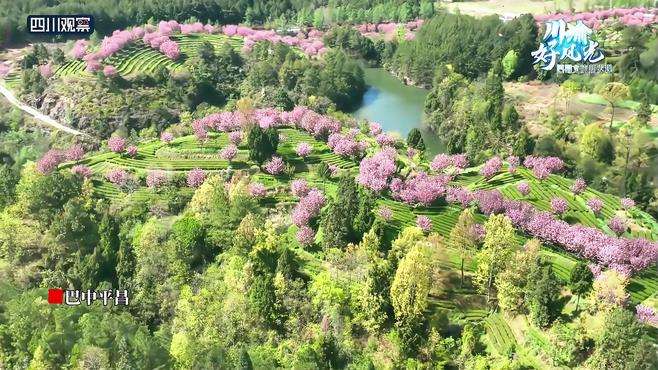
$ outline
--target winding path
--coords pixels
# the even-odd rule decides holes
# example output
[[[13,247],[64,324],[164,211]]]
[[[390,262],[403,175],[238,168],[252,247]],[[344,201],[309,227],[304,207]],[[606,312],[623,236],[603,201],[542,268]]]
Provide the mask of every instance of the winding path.
[[[48,125],[57,129],[71,134],[76,135],[89,136],[82,132],[67,126],[63,125],[59,123],[49,116],[42,113],[36,109],[25,104],[18,100],[12,91],[7,88],[4,84],[0,83],[0,93],[12,104],[33,117],[38,121],[44,124]]]

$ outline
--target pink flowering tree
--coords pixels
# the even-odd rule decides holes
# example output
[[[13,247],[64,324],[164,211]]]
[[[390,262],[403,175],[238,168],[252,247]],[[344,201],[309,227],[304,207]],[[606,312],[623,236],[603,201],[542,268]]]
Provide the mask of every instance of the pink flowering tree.
[[[116,75],[117,75],[118,71],[117,70],[114,66],[108,65],[106,65],[103,69],[103,75],[106,77],[112,77]]]
[[[195,188],[200,186],[204,182],[206,178],[206,174],[203,170],[199,168],[195,168],[195,169],[190,170],[187,175],[187,185],[190,187]]]
[[[658,326],[658,316],[653,308],[642,304],[638,304],[635,308],[636,312],[636,318],[639,322],[653,326]]]
[[[138,150],[137,146],[133,145],[131,145],[126,148],[126,154],[131,157],[135,157],[137,154]]]
[[[416,224],[419,228],[425,232],[429,232],[431,230],[432,226],[432,222],[430,218],[426,216],[422,215],[418,216],[416,220]]]
[[[530,168],[537,179],[542,180],[546,179],[549,175],[563,170],[564,166],[564,162],[560,158],[556,157],[543,157],[529,156],[525,158],[524,163],[525,167]]]
[[[107,143],[109,149],[115,153],[119,153],[123,152],[126,146],[126,139],[125,139],[121,137],[115,136],[111,138],[110,138]]]
[[[235,145],[239,145],[242,141],[243,139],[243,135],[242,131],[233,131],[228,134],[229,140],[229,141]]]
[[[598,198],[592,198],[587,201],[587,205],[594,214],[598,215],[601,211],[604,205],[602,200]]]
[[[280,174],[284,171],[285,167],[285,165],[281,157],[275,156],[273,156],[269,161],[265,163],[264,168],[265,172],[270,173],[268,174],[276,175]]]
[[[575,195],[579,195],[580,194],[585,190],[587,186],[585,180],[581,178],[577,178],[573,183],[570,188],[571,192]]]
[[[370,189],[376,192],[380,192],[388,188],[389,182],[396,171],[396,165],[395,161],[396,155],[395,150],[391,149],[385,149],[370,157],[364,158],[361,162],[359,168],[359,175],[357,176],[357,180],[361,185]]]
[[[308,193],[300,199],[299,203],[294,207],[291,214],[293,223],[298,227],[307,226],[311,220],[317,217],[326,200],[323,194],[319,190],[314,188],[308,191]]]
[[[154,189],[166,185],[168,181],[168,177],[166,172],[159,170],[154,170],[147,173],[146,182],[147,187]]]
[[[172,133],[168,132],[163,132],[160,137],[161,141],[165,143],[166,144],[168,144],[172,142],[174,138],[174,136]]]
[[[52,66],[52,65],[49,61],[49,63],[39,66],[38,68],[40,75],[46,79],[47,79],[53,76],[54,72]]]
[[[78,144],[75,144],[67,149],[64,154],[66,160],[71,161],[76,161],[81,160],[84,156],[85,152],[82,146]]]
[[[90,178],[93,174],[92,170],[88,166],[82,165],[76,165],[71,168],[71,172],[76,175],[80,176],[84,178]]]
[[[313,229],[308,226],[304,225],[299,228],[296,234],[296,239],[303,245],[309,245],[313,243],[314,242],[315,234],[313,230]]]
[[[130,176],[126,170],[120,169],[112,169],[107,172],[105,176],[108,181],[117,186],[122,187],[126,186],[130,180]]]
[[[267,191],[266,187],[262,183],[254,182],[249,185],[249,192],[252,197],[259,198],[265,197],[267,195]]]
[[[515,156],[510,156],[507,158],[508,166],[508,172],[513,173],[515,173],[517,169],[520,164],[520,160],[519,157]]]
[[[309,143],[305,142],[300,142],[296,147],[295,151],[297,155],[303,158],[305,158],[309,155],[310,155],[312,151],[312,147]]]
[[[524,197],[530,194],[531,189],[529,184],[525,181],[524,181],[517,183],[517,189]]]
[[[625,220],[617,216],[611,218],[608,223],[608,227],[617,235],[621,235],[626,232],[627,228],[628,228],[627,224]]]
[[[563,215],[569,208],[568,202],[563,198],[557,197],[553,198],[552,198],[550,203],[551,209],[552,212],[557,215]]]
[[[223,148],[220,152],[220,157],[230,162],[235,158],[238,152],[238,148],[234,144],[230,144]]]
[[[501,170],[502,166],[502,161],[499,156],[494,156],[485,162],[479,173],[487,179],[491,178]]]
[[[290,188],[293,195],[300,198],[306,196],[310,190],[310,189],[306,180],[300,179],[296,179],[291,182]]]
[[[48,174],[57,168],[59,164],[65,161],[65,154],[58,150],[52,149],[44,154],[42,158],[37,161],[37,169],[40,173],[44,174]]]
[[[624,210],[629,210],[635,206],[635,202],[633,199],[627,198],[622,198],[620,201],[621,205]]]

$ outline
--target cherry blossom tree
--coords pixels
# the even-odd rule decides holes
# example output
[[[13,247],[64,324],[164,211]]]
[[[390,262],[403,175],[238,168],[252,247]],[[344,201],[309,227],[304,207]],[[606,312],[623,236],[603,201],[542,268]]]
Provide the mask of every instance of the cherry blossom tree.
[[[252,197],[261,198],[267,195],[267,191],[266,187],[262,183],[254,182],[249,185],[249,191]]]
[[[531,189],[529,184],[525,181],[524,181],[517,183],[517,189],[524,197],[530,194]]]
[[[265,172],[269,173],[270,174],[275,175],[279,174],[283,172],[285,168],[285,165],[281,157],[275,156],[273,156],[269,161],[265,163],[264,168]]]
[[[190,187],[195,188],[200,186],[204,182],[206,178],[206,174],[203,170],[199,168],[195,168],[195,169],[190,170],[187,175],[187,185]]]
[[[107,180],[117,186],[122,187],[126,185],[130,179],[128,172],[122,169],[112,169],[107,172],[105,176]]]
[[[230,142],[236,145],[238,145],[242,142],[243,138],[243,134],[242,131],[231,131],[228,136]]]
[[[384,206],[385,207],[380,207],[378,211],[378,215],[384,220],[387,221],[391,220],[391,219],[393,215],[393,211],[389,208]]]
[[[397,153],[392,149],[384,149],[374,155],[374,156],[365,158],[360,162],[359,173],[357,180],[360,184],[376,192],[380,192],[386,189],[391,178],[396,170],[395,158]]]
[[[577,178],[573,183],[570,188],[571,192],[576,195],[580,194],[585,190],[587,186],[585,180],[581,178]]]
[[[297,145],[296,150],[297,155],[303,158],[306,158],[312,151],[312,147],[309,143],[305,142],[302,142]]]
[[[126,152],[130,157],[134,157],[137,155],[138,149],[136,146],[132,145],[131,145],[126,148]]]
[[[430,218],[426,216],[422,215],[418,216],[416,220],[416,224],[419,228],[425,232],[429,232],[431,230],[432,226],[432,222]]]
[[[160,137],[161,141],[167,144],[171,143],[173,141],[174,137],[173,133],[167,132],[166,131],[162,133]]]
[[[555,197],[551,199],[551,204],[550,202],[552,212],[556,214],[557,215],[561,215],[565,213],[569,208],[568,202],[563,198],[557,197]]]
[[[103,69],[103,75],[106,77],[111,77],[117,75],[118,71],[117,70],[114,66],[109,65],[105,65]]]
[[[92,169],[85,165],[76,165],[71,168],[71,172],[76,175],[78,175],[84,178],[91,178],[92,174],[93,174]]]
[[[147,187],[154,189],[154,188],[158,188],[164,185],[168,182],[168,177],[166,172],[161,170],[154,170],[147,173],[146,182]]]
[[[305,245],[309,245],[313,243],[314,242],[315,234],[313,230],[308,226],[305,225],[300,227],[296,234],[296,238],[301,244]]]
[[[592,198],[588,200],[587,201],[587,205],[593,213],[594,213],[598,215],[601,211],[604,205],[602,200],[598,198]]]
[[[625,220],[617,216],[611,218],[608,223],[608,226],[615,234],[620,235],[626,232],[627,228],[628,228],[627,224]]]
[[[44,174],[48,174],[57,168],[60,163],[64,162],[65,156],[60,150],[52,149],[45,153],[39,161],[37,161],[37,169],[40,173]]]
[[[238,148],[234,144],[230,144],[223,148],[220,152],[220,157],[230,162],[235,158],[238,152]]]
[[[306,180],[300,179],[296,179],[291,182],[291,186],[290,186],[292,194],[296,196],[297,197],[303,197],[307,195],[310,189]]]
[[[75,144],[70,147],[65,151],[64,155],[66,160],[71,161],[76,161],[81,160],[84,156],[85,152],[83,148],[80,144]]]
[[[123,137],[114,136],[109,139],[107,143],[109,149],[114,152],[116,153],[120,153],[124,151],[126,144],[126,139],[122,138]]]
[[[635,202],[633,199],[627,198],[622,198],[621,201],[620,199],[621,205],[624,210],[628,210],[634,207],[635,206]]]
[[[499,156],[494,156],[485,162],[479,173],[487,179],[491,178],[501,170],[502,166],[502,161]]]

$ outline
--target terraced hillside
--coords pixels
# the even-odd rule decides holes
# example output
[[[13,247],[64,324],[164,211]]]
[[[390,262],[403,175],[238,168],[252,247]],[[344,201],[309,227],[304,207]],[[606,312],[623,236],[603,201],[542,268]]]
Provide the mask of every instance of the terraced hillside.
[[[263,172],[248,159],[248,151],[246,145],[239,145],[237,155],[230,163],[220,157],[219,150],[229,143],[226,133],[210,133],[206,141],[200,142],[193,136],[180,137],[168,144],[160,141],[151,141],[140,145],[136,156],[130,157],[124,154],[102,153],[89,157],[77,163],[89,166],[94,173],[93,182],[98,196],[112,198],[123,197],[144,198],[154,191],[143,185],[131,193],[127,193],[104,179],[104,175],[109,169],[122,168],[142,178],[150,170],[162,170],[172,174],[182,174],[197,167],[211,173],[229,168],[246,170],[252,174],[252,181],[260,182],[268,188],[270,196],[262,201],[271,204],[294,201],[287,190],[290,182],[296,178],[303,178],[329,195],[334,195],[337,185],[336,179],[320,179],[314,169],[320,161],[356,175],[359,162],[334,154],[324,142],[317,140],[304,131],[289,127],[280,127],[279,133],[283,139],[278,148],[278,154],[295,169],[293,176],[283,175],[274,176]],[[488,181],[478,174],[478,168],[469,168],[454,181],[473,190],[497,188],[508,198],[524,200],[543,210],[549,210],[550,198],[558,196],[568,200],[571,208],[564,217],[569,222],[596,227],[611,233],[604,221],[596,216],[587,208],[586,201],[593,196],[604,200],[602,215],[605,219],[622,212],[619,198],[590,189],[577,196],[568,191],[573,181],[554,174],[544,181],[536,180],[529,170],[521,168],[514,174],[503,171]],[[379,206],[385,206],[393,210],[393,218],[386,222],[393,231],[416,224],[417,215],[427,215],[432,221],[432,230],[446,237],[457,221],[461,208],[455,205],[441,204],[429,207],[414,207],[387,197],[378,199]],[[637,303],[656,295],[658,291],[658,275],[655,268],[650,268],[632,278],[629,288],[632,301]],[[627,215],[635,225],[625,236],[640,237],[656,240],[658,233],[658,225],[649,215],[634,208]],[[558,277],[566,282],[577,258],[562,250],[547,247],[541,252],[551,262]],[[305,159],[300,158],[294,151],[299,142],[310,143],[314,151]],[[460,260],[456,251],[448,251],[447,267],[458,271]],[[515,187],[521,180],[531,184],[532,192],[526,196],[521,195]],[[485,220],[485,215],[477,215],[478,223]],[[465,270],[472,271],[475,267],[468,263]],[[65,163],[62,167],[70,167],[74,163]],[[519,234],[519,240],[523,241],[527,237]],[[312,254],[308,254],[307,258],[314,258]]]

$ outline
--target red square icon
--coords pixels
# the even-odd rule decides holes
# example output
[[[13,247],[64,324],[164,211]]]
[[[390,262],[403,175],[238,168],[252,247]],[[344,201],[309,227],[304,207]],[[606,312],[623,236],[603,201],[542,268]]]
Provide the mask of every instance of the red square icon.
[[[48,292],[48,303],[51,304],[62,304],[63,302],[63,296],[64,292],[63,289],[49,289]]]

